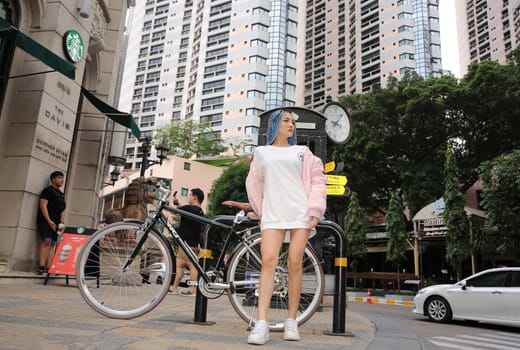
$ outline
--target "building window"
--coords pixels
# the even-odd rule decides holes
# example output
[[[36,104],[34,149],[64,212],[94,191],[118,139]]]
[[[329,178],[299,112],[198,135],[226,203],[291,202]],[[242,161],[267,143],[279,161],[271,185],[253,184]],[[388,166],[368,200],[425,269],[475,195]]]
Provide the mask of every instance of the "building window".
[[[255,7],[257,8],[253,8],[252,14],[255,15],[268,15],[270,11],[262,7]]]
[[[260,115],[263,111],[263,110],[256,108],[247,108],[246,111],[246,116],[255,116]]]
[[[285,83],[286,90],[289,91],[295,91],[296,89],[296,85],[289,83]]]
[[[228,2],[214,6],[213,5],[210,9],[210,16],[212,16],[227,12],[231,11],[232,3],[233,2],[229,1]]]
[[[189,192],[190,191],[186,188],[181,188],[181,196],[183,196],[187,197]]]
[[[191,163],[187,162],[184,162],[184,170],[189,171],[191,170]]]
[[[255,126],[247,126],[244,128],[244,132],[246,136],[251,136],[258,133],[259,128]]]
[[[221,79],[223,80],[218,80],[210,82],[204,83],[203,88],[203,95],[208,94],[219,92],[224,90],[225,86],[225,79]]]
[[[403,25],[398,27],[398,31],[399,33],[404,32],[411,32],[413,31],[413,27],[411,27],[413,26]]]
[[[257,90],[248,90],[247,95],[248,98],[259,98],[263,99],[265,95],[265,93]]]
[[[268,44],[267,42],[259,39],[254,39],[252,40],[251,40],[250,44],[252,47],[256,46],[260,47],[264,47],[267,48]]]
[[[266,58],[258,55],[254,55],[249,57],[249,62],[252,63],[257,63],[266,64],[267,60]]]
[[[248,74],[248,80],[258,80],[265,81],[266,77],[266,75],[257,72],[253,72]]]
[[[222,108],[223,106],[224,97],[223,96],[219,96],[219,97],[210,98],[206,99],[203,99],[201,103],[201,111],[205,111],[209,110]]]
[[[261,23],[253,23],[251,26],[251,30],[254,31],[263,31],[267,32],[269,27],[268,26]]]
[[[408,53],[403,53],[399,55],[399,60],[414,60],[414,54]]]
[[[296,52],[290,51],[292,50],[287,50],[286,52],[287,58],[289,58],[296,59],[297,55]]]
[[[406,12],[402,12],[398,14],[398,19],[409,19],[413,18],[413,17],[412,13]]]
[[[215,65],[206,67],[204,73],[204,78],[208,78],[214,76],[222,75],[226,73],[226,63],[222,63],[222,64]]]
[[[399,46],[413,46],[414,42],[413,40],[407,39],[401,39],[399,42]]]

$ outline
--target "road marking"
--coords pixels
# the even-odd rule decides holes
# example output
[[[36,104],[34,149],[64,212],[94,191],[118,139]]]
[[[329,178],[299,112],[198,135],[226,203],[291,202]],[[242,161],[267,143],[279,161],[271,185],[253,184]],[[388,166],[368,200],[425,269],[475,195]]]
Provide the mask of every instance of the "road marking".
[[[446,348],[450,348],[462,350],[480,350],[473,346],[469,347],[461,345],[449,343],[447,343],[440,341],[436,341],[430,340],[431,343],[440,347]]]
[[[467,350],[472,349],[476,350],[483,349],[516,350],[520,349],[517,342],[511,342],[512,339],[508,337],[502,337],[498,335],[493,336],[493,339],[489,339],[488,334],[479,334],[475,335],[460,335],[453,337],[440,336],[429,339],[429,341],[438,346],[463,350]],[[505,338],[508,340],[501,340]]]
[[[477,340],[483,341],[485,342],[492,341],[493,343],[505,345],[509,345],[516,346],[518,345],[518,341],[512,342],[514,341],[507,341],[499,339],[489,339],[489,337],[481,337],[485,335],[483,334],[479,335],[481,336],[463,335],[460,336],[463,338]]]

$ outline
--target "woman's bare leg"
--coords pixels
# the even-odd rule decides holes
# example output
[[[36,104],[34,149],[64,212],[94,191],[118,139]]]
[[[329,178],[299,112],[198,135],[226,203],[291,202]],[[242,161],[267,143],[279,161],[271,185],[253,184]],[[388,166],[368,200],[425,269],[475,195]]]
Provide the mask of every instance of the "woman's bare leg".
[[[291,231],[291,238],[289,248],[288,260],[287,265],[289,273],[288,290],[289,305],[288,310],[288,318],[296,319],[301,294],[302,282],[302,263],[305,247],[310,233],[310,229],[295,229]]]
[[[285,230],[271,229],[267,229],[262,232],[261,248],[262,262],[261,272],[259,280],[258,316],[258,320],[267,320],[267,315],[274,286],[274,275],[276,267],[278,263],[280,249],[285,235]]]

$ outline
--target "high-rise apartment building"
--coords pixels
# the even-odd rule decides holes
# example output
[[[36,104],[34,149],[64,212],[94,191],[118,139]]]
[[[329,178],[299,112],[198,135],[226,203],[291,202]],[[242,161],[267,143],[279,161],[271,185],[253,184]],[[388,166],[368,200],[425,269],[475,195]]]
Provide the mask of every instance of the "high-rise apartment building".
[[[191,119],[209,123],[222,138],[251,138],[255,144],[259,122],[258,113],[277,107],[297,105],[321,111],[329,96],[335,99],[341,95],[366,92],[375,84],[384,86],[390,75],[401,77],[406,70],[415,70],[425,78],[441,73],[440,33],[437,0],[201,0],[148,0],[137,4],[129,25],[129,48],[120,106],[121,110],[130,110],[145,135],[151,134],[154,128],[181,119]],[[130,138],[126,150],[128,168],[139,167],[141,156],[138,140]]]
[[[439,75],[441,71],[441,51],[438,0],[308,0],[306,4],[305,71],[304,102],[305,106],[317,109],[325,103],[328,96],[335,98],[342,95],[369,91],[374,84],[384,86],[390,75],[400,78],[406,70],[414,70],[420,75],[426,78]]]
[[[520,44],[520,0],[467,0],[467,1],[456,1],[457,30],[460,55],[460,67],[462,75],[467,72],[467,66],[473,62],[480,62],[488,60],[494,60],[505,64],[507,55]]]
[[[258,114],[270,108],[295,105],[296,101],[297,43],[299,25],[298,14],[302,12],[298,7],[298,0],[207,0],[203,1],[181,0],[148,0],[137,5],[130,22],[129,48],[120,108],[131,111],[146,137],[154,128],[181,119],[190,119],[209,123],[222,138],[250,138],[255,143],[259,123]],[[127,168],[140,166],[139,162],[141,158],[138,140],[129,137],[126,153],[128,163]]]

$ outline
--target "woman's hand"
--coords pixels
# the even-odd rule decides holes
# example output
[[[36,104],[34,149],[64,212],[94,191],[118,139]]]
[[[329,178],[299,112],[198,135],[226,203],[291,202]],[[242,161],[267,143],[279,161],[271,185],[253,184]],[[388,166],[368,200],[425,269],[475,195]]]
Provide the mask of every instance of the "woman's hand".
[[[310,227],[308,228],[312,229],[316,227],[320,220],[318,217],[312,216],[310,218]]]

